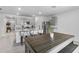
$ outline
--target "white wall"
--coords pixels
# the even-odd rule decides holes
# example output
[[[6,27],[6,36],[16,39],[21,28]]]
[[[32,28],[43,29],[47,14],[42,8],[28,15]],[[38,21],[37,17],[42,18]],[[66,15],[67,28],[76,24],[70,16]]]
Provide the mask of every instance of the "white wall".
[[[0,36],[5,33],[5,19],[3,14],[0,14]]]
[[[56,15],[58,17],[57,21],[58,19],[57,24],[57,29],[54,31],[59,32],[71,34],[74,34],[77,38],[79,35],[79,9],[78,9],[76,10],[75,10],[68,12]]]

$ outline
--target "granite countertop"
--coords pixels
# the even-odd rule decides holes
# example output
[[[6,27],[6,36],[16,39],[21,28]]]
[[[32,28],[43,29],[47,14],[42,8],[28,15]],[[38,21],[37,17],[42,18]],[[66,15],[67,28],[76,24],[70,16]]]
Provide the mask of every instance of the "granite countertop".
[[[35,44],[31,45],[31,46],[36,53],[44,53],[50,49],[65,41],[75,36],[67,34],[66,34],[54,32],[54,40],[52,41],[49,40],[48,42],[35,46],[32,46]]]

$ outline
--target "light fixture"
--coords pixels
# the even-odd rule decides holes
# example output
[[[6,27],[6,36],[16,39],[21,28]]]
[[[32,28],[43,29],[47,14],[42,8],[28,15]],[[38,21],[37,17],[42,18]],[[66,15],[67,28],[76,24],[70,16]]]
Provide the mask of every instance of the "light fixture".
[[[19,6],[17,13],[15,14],[19,15],[21,10],[21,8]]]
[[[22,8],[18,8],[19,12],[21,9]]]

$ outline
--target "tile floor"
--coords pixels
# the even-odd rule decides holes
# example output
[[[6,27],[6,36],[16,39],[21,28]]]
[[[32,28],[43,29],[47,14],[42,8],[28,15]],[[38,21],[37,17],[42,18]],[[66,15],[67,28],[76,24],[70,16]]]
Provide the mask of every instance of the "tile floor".
[[[75,53],[79,53],[79,46],[72,52]]]
[[[17,46],[13,45],[16,43],[14,43],[15,39],[15,33],[13,32],[11,33],[7,33],[3,36],[0,36],[0,53],[24,53],[25,51],[25,46],[23,45],[15,45]]]
[[[60,51],[58,52],[61,53],[71,53],[79,46],[72,43],[74,42],[72,42]]]

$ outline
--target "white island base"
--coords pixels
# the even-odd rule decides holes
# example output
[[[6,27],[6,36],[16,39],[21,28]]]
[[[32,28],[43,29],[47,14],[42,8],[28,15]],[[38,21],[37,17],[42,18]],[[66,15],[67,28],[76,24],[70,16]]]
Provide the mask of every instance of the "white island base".
[[[73,42],[73,39],[75,38],[71,38],[62,43],[56,46],[48,51],[46,52],[51,53],[56,53],[63,49],[65,47],[72,42]]]

